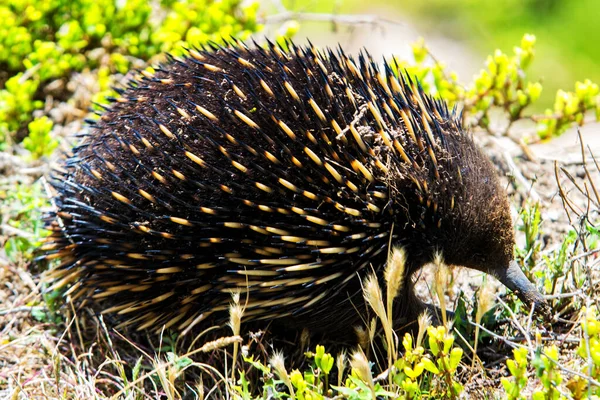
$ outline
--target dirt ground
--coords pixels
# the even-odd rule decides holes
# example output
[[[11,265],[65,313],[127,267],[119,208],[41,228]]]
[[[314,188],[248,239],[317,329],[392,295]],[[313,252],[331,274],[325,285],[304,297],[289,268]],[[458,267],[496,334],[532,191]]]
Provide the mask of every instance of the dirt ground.
[[[110,385],[111,377],[97,375],[98,365],[92,365],[89,355],[98,351],[95,343],[87,347],[80,333],[87,328],[70,320],[77,328],[64,331],[52,321],[45,320],[41,322],[35,318],[43,305],[39,266],[23,261],[15,263],[9,261],[3,248],[7,238],[14,235],[31,235],[6,226],[6,215],[2,215],[0,238],[0,361],[0,398],[30,398],[34,396],[51,398],[58,393],[75,394],[82,398],[91,398],[98,395],[93,389],[98,385]],[[543,252],[551,251],[560,245],[564,236],[570,229],[574,212],[567,213],[559,192],[556,170],[563,190],[580,210],[585,210],[588,206],[586,199],[569,179],[569,175],[580,181],[585,178],[579,134],[585,144],[587,164],[594,182],[598,182],[598,170],[589,154],[600,154],[600,123],[589,123],[579,130],[571,129],[560,137],[545,143],[535,143],[527,146],[527,151],[514,140],[506,137],[494,137],[475,131],[476,138],[498,167],[511,199],[513,218],[517,220],[517,211],[528,199],[540,201],[542,212]],[[82,120],[96,84],[87,74],[77,74],[70,84],[74,91],[73,102],[53,102],[51,96],[48,100],[49,112],[57,124],[55,133],[62,137],[70,137],[83,128]],[[0,153],[0,187],[5,188],[16,184],[31,185],[50,170],[50,165],[43,163],[26,164],[17,154]],[[470,298],[483,282],[483,273],[456,267],[452,272],[452,285],[447,292],[447,304],[453,305],[461,290]],[[451,70],[462,70],[467,77],[473,69],[475,57],[459,44],[427,39],[433,50],[443,49],[438,58],[445,59],[445,52],[463,54],[462,63],[451,64]],[[496,378],[478,376],[470,378],[466,389],[474,399],[486,395],[482,387],[499,387]],[[430,283],[434,274],[432,268],[426,268],[419,277],[418,292],[423,301],[432,302]],[[405,26],[386,34],[396,34],[404,38],[404,43],[410,43],[414,31]],[[378,45],[377,37],[370,38],[372,54],[389,53],[389,48]],[[65,140],[60,143],[63,151],[68,152],[72,142]],[[356,42],[348,42],[349,52],[356,52]],[[323,42],[332,41],[345,43],[334,38],[322,38]],[[522,246],[523,235],[519,232],[516,238]],[[494,284],[498,294],[505,290],[499,285]],[[55,381],[55,391],[44,392],[45,388],[52,388]],[[523,130],[532,130],[531,125]],[[19,397],[20,392],[28,394]]]

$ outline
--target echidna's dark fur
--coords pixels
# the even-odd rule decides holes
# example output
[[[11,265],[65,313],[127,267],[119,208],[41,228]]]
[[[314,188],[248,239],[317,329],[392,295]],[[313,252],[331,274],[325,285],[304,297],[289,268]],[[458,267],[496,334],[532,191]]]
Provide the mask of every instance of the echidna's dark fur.
[[[490,163],[461,128],[460,118],[443,103],[428,96],[410,79],[395,76],[387,64],[381,69],[364,53],[356,61],[342,52],[293,46],[287,52],[274,45],[249,49],[240,44],[191,52],[185,58],[173,60],[129,85],[112,107],[96,122],[60,173],[53,177],[57,212],[51,216],[53,234],[43,249],[63,262],[48,275],[58,287],[70,284],[73,297],[92,296],[110,312],[120,314],[123,321],[140,329],[170,327],[185,329],[203,320],[226,321],[232,292],[241,291],[242,303],[248,300],[245,319],[280,319],[316,329],[347,329],[361,317],[360,279],[373,269],[381,275],[390,243],[403,246],[408,254],[406,276],[410,276],[440,251],[447,262],[493,273],[510,286],[510,278],[503,277],[512,259],[513,236],[508,204]],[[399,298],[399,317],[414,318],[422,308],[408,282]]]

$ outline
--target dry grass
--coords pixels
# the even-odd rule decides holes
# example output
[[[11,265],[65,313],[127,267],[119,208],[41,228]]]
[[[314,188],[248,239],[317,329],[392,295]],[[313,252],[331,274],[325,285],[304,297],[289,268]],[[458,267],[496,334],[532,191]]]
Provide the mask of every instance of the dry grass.
[[[230,324],[219,331],[210,329],[193,337],[175,338],[165,333],[160,337],[117,331],[96,317],[89,308],[76,309],[71,303],[61,307],[62,323],[49,312],[34,264],[21,260],[9,262],[5,252],[0,252],[0,398],[15,399],[44,398],[120,398],[135,399],[224,398],[232,396],[232,385],[236,385],[240,370],[245,371],[258,395],[260,374],[241,357],[249,354],[272,368],[289,394],[294,391],[290,378],[291,370],[302,367],[304,350],[310,346],[306,337],[297,343],[270,345],[275,340],[262,333],[249,333],[240,321],[244,306],[233,298]],[[460,291],[464,291],[471,323],[456,327],[457,341],[466,351],[457,375],[471,398],[483,398],[502,393],[499,377],[507,376],[505,361],[512,348],[525,346],[533,359],[540,344],[556,344],[561,352],[556,364],[566,380],[556,389],[567,395],[566,385],[578,379],[596,384],[588,375],[585,362],[575,355],[581,332],[579,326],[579,308],[598,304],[599,260],[594,238],[585,227],[585,222],[598,220],[599,197],[597,192],[598,164],[587,152],[587,167],[546,165],[548,171],[557,173],[552,181],[555,189],[537,186],[538,193],[555,191],[559,196],[547,196],[542,205],[542,212],[561,216],[558,220],[547,222],[541,228],[546,232],[558,231],[554,236],[539,236],[535,242],[540,246],[524,256],[538,279],[552,269],[565,237],[565,226],[574,230],[562,268],[547,284],[554,313],[553,320],[542,323],[527,310],[515,311],[513,295],[498,297],[494,280],[468,277],[460,269],[423,274],[421,281],[436,283],[426,290],[425,298],[455,310]],[[373,279],[365,284],[365,294],[377,317],[362,334],[362,348],[385,347],[391,349],[401,348],[398,337],[390,325],[393,303],[388,301],[400,289],[388,284],[384,292]],[[397,351],[387,352],[387,359],[373,359],[371,355],[358,351],[336,352],[337,368],[349,373],[348,361],[369,387],[378,383],[384,384],[390,367],[396,359]],[[395,252],[390,255],[392,262],[385,274],[393,283],[402,266],[403,254]],[[423,343],[428,320],[422,316],[416,342]],[[485,313],[488,308],[496,310],[497,320],[492,331]],[[527,395],[539,389],[539,382],[532,380],[523,393]],[[19,232],[3,230],[2,242]],[[516,188],[513,198],[527,197],[522,188]],[[366,362],[375,360],[378,364],[372,374]],[[337,374],[332,382],[343,385],[343,374]],[[282,353],[274,352],[273,347],[283,349]],[[373,326],[383,327],[382,333]]]

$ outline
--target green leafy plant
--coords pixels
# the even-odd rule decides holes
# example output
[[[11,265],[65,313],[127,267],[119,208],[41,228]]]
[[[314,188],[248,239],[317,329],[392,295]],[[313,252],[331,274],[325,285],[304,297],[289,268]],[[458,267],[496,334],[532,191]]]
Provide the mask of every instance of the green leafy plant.
[[[557,91],[553,110],[546,110],[545,117],[538,117],[538,133],[542,139],[546,139],[564,132],[573,122],[583,126],[585,114],[589,110],[595,110],[596,120],[600,120],[600,90],[598,84],[594,83],[589,80],[582,82],[575,82],[575,91],[569,91],[559,90]]]
[[[6,254],[11,261],[15,262],[22,258],[31,259],[36,248],[41,244],[41,239],[48,234],[43,225],[42,214],[42,209],[48,205],[48,201],[40,181],[32,185],[18,185],[14,187],[0,188],[0,199],[2,200],[0,210],[6,219],[4,230],[9,235],[4,247]]]
[[[8,73],[7,82],[0,82],[0,142],[16,139],[15,133],[31,121],[33,111],[40,108],[42,96],[38,91],[54,80],[67,78],[74,72],[106,66],[112,72],[128,72],[135,60],[147,61],[158,54],[166,52],[180,55],[185,47],[201,46],[210,41],[220,42],[231,37],[245,39],[262,28],[257,22],[257,2],[199,0],[161,1],[154,7],[144,0],[88,0],[39,2],[34,0],[11,0],[0,5],[0,17],[4,23],[0,33],[0,67]]]
[[[507,366],[511,375],[514,379],[510,379],[506,377],[501,378],[501,382],[507,396],[506,395],[507,400],[519,400],[524,399],[523,390],[527,384],[527,367],[528,363],[527,359],[528,351],[524,346],[513,350],[514,359],[507,359]]]
[[[407,333],[402,342],[404,353],[396,362],[391,370],[389,384],[373,381],[372,366],[360,350],[352,355],[351,368],[345,379],[339,378],[340,385],[328,385],[328,377],[336,364],[333,357],[322,346],[318,345],[315,352],[306,354],[314,360],[305,371],[295,369],[288,374],[280,355],[275,355],[268,366],[250,357],[245,357],[244,361],[252,366],[262,374],[264,384],[262,391],[276,397],[288,397],[301,400],[329,398],[336,395],[352,399],[365,399],[380,398],[385,399],[458,398],[464,387],[456,380],[456,373],[464,351],[454,345],[454,337],[443,327],[430,327],[426,330],[429,336],[427,349],[424,343],[415,343],[413,337]],[[250,385],[245,373],[240,371],[237,385],[233,386],[235,393],[244,399],[252,399]],[[338,374],[343,374],[339,363],[337,363]]]
[[[600,99],[598,85],[588,80],[576,83],[575,92],[558,91],[553,111],[548,109],[543,115],[526,114],[529,107],[539,99],[543,88],[540,82],[528,80],[527,71],[534,58],[536,37],[525,33],[519,46],[514,47],[512,56],[498,49],[486,59],[485,66],[474,78],[472,82],[464,87],[458,83],[458,78],[455,72],[448,72],[445,65],[433,57],[422,39],[412,44],[413,62],[393,58],[392,68],[397,72],[405,71],[419,80],[425,91],[445,99],[451,107],[457,104],[462,107],[464,120],[469,126],[479,127],[493,134],[507,134],[514,123],[520,120],[533,120],[537,125],[537,131],[541,139],[546,139],[560,134],[574,123],[583,124],[587,111],[595,111],[596,119],[600,121]],[[493,116],[499,110],[504,117],[504,123],[492,124]]]
[[[596,307],[583,307],[581,311],[581,316],[580,325],[582,332],[581,340],[577,349],[577,353],[584,362],[580,367],[583,373],[597,381],[600,379],[600,322],[598,319],[598,312]],[[586,381],[582,381],[579,385],[571,385],[571,387],[576,389],[596,396],[600,395],[600,387],[593,385]]]
[[[546,347],[543,352],[540,348],[536,353],[534,360],[534,366],[536,366],[536,370],[537,376],[542,384],[543,390],[535,392],[532,397],[534,400],[553,399],[557,399],[562,398],[560,392],[557,388],[561,383],[563,379],[562,375],[557,365],[559,353],[556,345],[551,345],[553,346]]]
[[[529,383],[541,388],[533,393],[532,398],[537,400],[548,399],[561,399],[568,398],[581,399],[594,398],[600,394],[600,388],[595,384],[600,377],[600,326],[596,307],[582,307],[580,314],[579,328],[580,326],[579,342],[576,352],[579,360],[573,359],[569,360],[570,378],[565,382],[565,369],[561,368],[559,358],[561,353],[556,345],[544,346],[538,345],[536,349],[529,349],[525,347],[520,347],[513,350],[513,358],[507,360],[507,366],[511,376],[500,379],[508,400],[526,399],[523,390]],[[534,375],[536,381],[531,383],[532,375]],[[527,371],[533,366],[533,374]],[[586,376],[593,380],[589,381]]]
[[[53,123],[48,117],[44,116],[35,120],[28,124],[29,134],[23,141],[23,146],[30,151],[33,158],[37,159],[41,157],[51,155],[54,150],[58,145],[58,141],[51,136],[51,131],[53,127]]]
[[[438,398],[457,398],[463,389],[462,385],[455,380],[454,376],[463,354],[463,349],[454,346],[454,336],[448,333],[445,327],[427,327],[429,349],[428,353],[421,343],[413,344],[412,335],[406,334],[402,342],[404,349],[404,355],[394,364],[398,371],[393,375],[394,382],[400,386],[402,395],[406,398],[421,398],[425,393]]]
[[[520,224],[516,227],[524,233],[525,242],[523,248],[517,248],[517,256],[521,263],[528,268],[528,274],[535,265],[539,254],[541,244],[539,240],[540,236],[540,229],[542,222],[540,206],[537,202],[529,203],[524,207],[521,210],[519,214],[520,220]]]
[[[38,89],[39,83],[37,80],[31,80],[26,78],[23,73],[18,73],[6,81],[4,90],[0,90],[0,142],[10,138],[10,134],[15,132],[24,124],[31,120],[31,115],[35,109],[40,108],[43,104],[41,100],[33,99]]]

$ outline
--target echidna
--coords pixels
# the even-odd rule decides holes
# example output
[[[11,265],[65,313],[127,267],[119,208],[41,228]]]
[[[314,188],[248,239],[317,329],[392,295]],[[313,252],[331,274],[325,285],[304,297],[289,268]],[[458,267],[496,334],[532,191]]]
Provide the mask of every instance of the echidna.
[[[288,44],[288,50],[273,44],[249,47],[236,43],[191,50],[133,81],[91,127],[62,170],[52,177],[56,210],[50,218],[53,233],[44,248],[49,257],[63,260],[50,274],[56,288],[69,285],[72,298],[93,298],[109,313],[119,314],[123,323],[139,329],[169,327],[184,330],[204,320],[225,321],[232,293],[240,292],[246,319],[277,319],[316,330],[346,330],[360,319],[361,278],[373,270],[381,276],[390,245],[403,247],[406,253],[405,286],[397,301],[398,318],[415,319],[425,306],[415,298],[410,277],[440,251],[447,264],[465,266],[492,274],[529,304],[545,306],[544,300],[513,260],[514,237],[507,199],[493,167],[462,127],[460,116],[446,104],[423,93],[418,83],[403,75],[398,76],[387,63],[380,67],[363,51],[356,61],[342,52]]]

